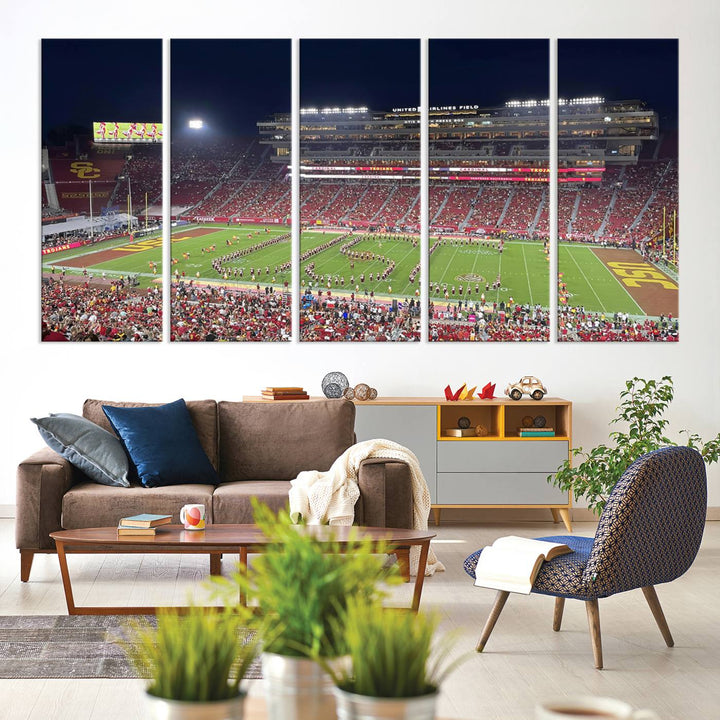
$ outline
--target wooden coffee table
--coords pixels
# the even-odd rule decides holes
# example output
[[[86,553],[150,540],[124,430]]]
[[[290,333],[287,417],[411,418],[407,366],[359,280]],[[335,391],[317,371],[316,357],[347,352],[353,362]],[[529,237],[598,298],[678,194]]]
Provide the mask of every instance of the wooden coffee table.
[[[189,531],[178,525],[160,526],[154,536],[118,536],[116,527],[108,527],[58,531],[49,534],[55,541],[69,615],[118,615],[155,614],[157,606],[75,606],[66,555],[75,553],[94,554],[209,554],[211,574],[220,574],[222,553],[239,553],[241,565],[246,565],[248,553],[261,552],[274,540],[266,537],[255,524],[218,524],[208,525],[204,531]],[[352,530],[360,537],[385,546],[397,554],[401,566],[407,566],[410,546],[420,546],[420,557],[411,607],[415,612],[419,608],[430,542],[435,533],[398,528],[351,527],[339,526],[298,526],[298,532],[307,532],[320,540],[329,540],[330,536],[342,546],[348,543]]]

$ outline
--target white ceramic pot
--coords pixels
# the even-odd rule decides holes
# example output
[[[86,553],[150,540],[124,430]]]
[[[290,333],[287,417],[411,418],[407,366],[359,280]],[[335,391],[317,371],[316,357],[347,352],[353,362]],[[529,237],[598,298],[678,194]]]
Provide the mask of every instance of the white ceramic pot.
[[[146,692],[146,702],[148,709],[147,720],[243,720],[245,694],[242,694],[229,700],[198,702],[170,700],[153,696]]]
[[[272,653],[263,653],[261,657],[262,663],[262,673],[265,690],[268,720],[335,720],[336,716],[332,681],[325,671],[314,661],[306,658],[288,656]]]
[[[336,687],[334,691],[337,707],[337,720],[434,720],[438,693],[408,698],[381,698],[354,694]]]

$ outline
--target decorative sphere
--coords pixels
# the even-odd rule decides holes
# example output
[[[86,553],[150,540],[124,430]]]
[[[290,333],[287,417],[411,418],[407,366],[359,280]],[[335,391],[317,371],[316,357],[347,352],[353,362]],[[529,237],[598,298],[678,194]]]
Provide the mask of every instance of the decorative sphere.
[[[335,383],[327,383],[323,389],[323,391],[326,397],[331,399],[340,398],[343,396],[343,391],[339,384]]]
[[[541,428],[546,426],[546,420],[545,416],[541,415],[539,415],[534,418],[533,423],[534,427]]]
[[[354,389],[355,399],[362,401],[368,400],[370,392],[370,388],[366,383],[361,383],[356,385]]]
[[[483,437],[488,435],[488,431],[486,427],[482,424],[478,424],[475,428],[475,432],[476,436]]]
[[[534,422],[533,417],[528,415],[529,416],[524,416],[522,419],[522,426],[525,427],[532,427]]]
[[[463,416],[459,418],[457,422],[458,428],[463,429],[467,429],[470,427],[471,423],[470,419],[467,417]]]

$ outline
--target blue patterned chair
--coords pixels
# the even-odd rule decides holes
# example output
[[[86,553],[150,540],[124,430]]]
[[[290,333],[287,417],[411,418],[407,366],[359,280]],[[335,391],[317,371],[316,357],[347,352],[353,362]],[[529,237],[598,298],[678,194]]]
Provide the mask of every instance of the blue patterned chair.
[[[700,546],[707,509],[706,465],[698,451],[685,447],[669,447],[649,453],[635,461],[625,472],[615,486],[601,515],[595,537],[554,536],[537,539],[566,543],[575,551],[543,564],[532,587],[532,592],[556,597],[552,630],[559,631],[566,597],[585,601],[596,669],[603,666],[598,604],[598,599],[637,588],[642,590],[668,648],[674,644],[654,587],[678,578],[690,567]],[[499,591],[476,649],[482,652],[510,593]],[[473,578],[481,550],[467,557],[464,564],[466,572]]]

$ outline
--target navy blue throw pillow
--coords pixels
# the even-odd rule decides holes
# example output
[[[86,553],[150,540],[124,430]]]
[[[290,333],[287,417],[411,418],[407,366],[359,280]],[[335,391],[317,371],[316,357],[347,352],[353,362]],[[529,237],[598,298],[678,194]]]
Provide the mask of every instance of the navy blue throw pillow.
[[[103,405],[102,409],[123,443],[130,458],[135,465],[142,484],[147,487],[156,487],[191,483],[204,484],[219,484],[220,480],[201,446],[184,398],[165,405],[129,408]]]

